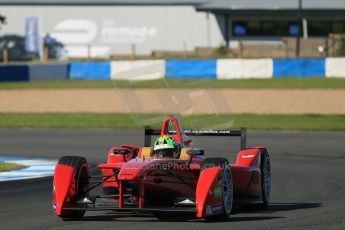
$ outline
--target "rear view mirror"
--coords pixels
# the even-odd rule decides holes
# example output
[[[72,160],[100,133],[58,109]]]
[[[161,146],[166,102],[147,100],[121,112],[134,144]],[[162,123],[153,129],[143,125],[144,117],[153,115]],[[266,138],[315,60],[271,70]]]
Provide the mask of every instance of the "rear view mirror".
[[[114,155],[121,155],[119,154],[124,155],[129,153],[129,149],[123,148],[115,148],[114,151]]]
[[[116,147],[114,150],[114,155],[122,155],[123,157],[123,161],[126,162],[127,162],[126,154],[130,153],[130,150],[126,148]]]
[[[199,156],[197,155],[203,156],[204,154],[204,150],[200,149],[189,149],[191,150],[187,150],[187,154],[191,156]]]

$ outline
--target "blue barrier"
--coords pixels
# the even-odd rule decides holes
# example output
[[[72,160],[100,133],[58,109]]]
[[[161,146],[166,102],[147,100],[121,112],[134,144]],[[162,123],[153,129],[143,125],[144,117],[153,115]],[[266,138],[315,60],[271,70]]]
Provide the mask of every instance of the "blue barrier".
[[[61,80],[69,78],[80,79],[111,79],[111,62],[75,62],[68,64],[46,64],[24,65],[0,65],[0,81],[18,81],[41,80]],[[326,77],[326,61],[323,59],[273,59],[273,78],[296,77]],[[165,63],[166,77],[169,78],[183,79],[188,78],[217,78],[217,60],[166,60]]]
[[[166,60],[166,77],[169,78],[216,78],[217,74],[217,67],[216,60]]]
[[[68,64],[36,64],[32,65],[29,65],[29,77],[30,81],[35,80],[63,80],[68,79]]]
[[[275,78],[294,77],[325,77],[325,59],[285,59],[287,60],[281,59],[274,59],[273,62],[273,77]]]
[[[0,65],[0,81],[29,81],[29,69],[27,65]]]
[[[71,63],[69,66],[69,76],[70,78],[79,79],[97,79],[99,80],[110,79],[111,75],[111,66],[110,62],[74,62],[76,63]]]

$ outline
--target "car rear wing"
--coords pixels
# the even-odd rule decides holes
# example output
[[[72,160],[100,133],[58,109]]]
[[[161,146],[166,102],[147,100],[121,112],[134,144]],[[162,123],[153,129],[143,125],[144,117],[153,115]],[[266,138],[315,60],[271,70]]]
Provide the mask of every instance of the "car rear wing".
[[[183,133],[188,136],[209,136],[214,137],[223,136],[236,137],[240,137],[241,143],[241,150],[244,150],[246,147],[247,137],[246,132],[246,128],[240,128],[242,129],[224,130],[184,130]],[[145,126],[145,133],[144,146],[146,147],[150,147],[151,145],[151,136],[157,136],[161,135],[161,130],[156,129],[152,129],[150,126]],[[177,132],[175,131],[170,133],[173,134]]]

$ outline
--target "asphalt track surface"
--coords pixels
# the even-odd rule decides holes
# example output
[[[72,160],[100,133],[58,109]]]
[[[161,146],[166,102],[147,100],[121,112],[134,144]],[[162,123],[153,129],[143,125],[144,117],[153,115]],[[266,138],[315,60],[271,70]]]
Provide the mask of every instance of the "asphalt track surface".
[[[248,132],[248,146],[267,145],[271,154],[273,185],[271,204],[267,210],[256,210],[249,208],[236,209],[228,222],[206,222],[202,220],[196,220],[191,217],[174,217],[168,218],[163,221],[151,216],[133,216],[125,214],[116,214],[112,212],[89,212],[82,220],[64,222],[52,214],[51,207],[52,178],[7,182],[0,183],[0,229],[148,229],[241,229],[345,229],[345,147],[345,133],[309,132]],[[143,131],[135,130],[60,130],[38,129],[0,129],[0,155],[13,156],[41,157],[49,159],[56,159],[63,155],[81,155],[86,157],[92,165],[105,161],[108,148],[113,145],[124,143],[131,143],[141,145],[143,141]],[[238,149],[239,143],[228,138],[205,138],[197,137],[196,141],[199,146],[204,147],[208,156],[227,156],[233,160]]]

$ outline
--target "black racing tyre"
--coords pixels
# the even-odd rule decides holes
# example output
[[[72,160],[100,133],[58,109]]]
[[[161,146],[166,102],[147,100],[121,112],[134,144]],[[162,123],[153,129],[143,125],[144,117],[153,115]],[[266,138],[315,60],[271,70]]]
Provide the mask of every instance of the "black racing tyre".
[[[85,158],[76,156],[65,156],[61,158],[60,159],[58,163],[59,164],[69,166],[74,168],[76,172],[74,176],[75,185],[76,189],[76,193],[75,197],[73,197],[71,203],[75,202],[80,199],[85,197],[87,195],[86,190],[87,187],[89,183],[89,175],[88,164]],[[63,211],[60,217],[64,220],[74,219],[78,219],[84,216],[85,212],[86,211]]]
[[[224,212],[223,214],[209,217],[206,218],[207,221],[225,220],[229,219],[233,204],[233,184],[231,171],[228,160],[224,158],[207,158],[202,162],[201,166],[201,170],[217,166],[220,166],[222,170],[222,182],[223,206]]]
[[[262,196],[262,202],[260,205],[261,208],[267,208],[270,201],[271,191],[271,169],[270,158],[268,153],[266,149],[263,149],[261,153],[260,163],[261,175]]]

